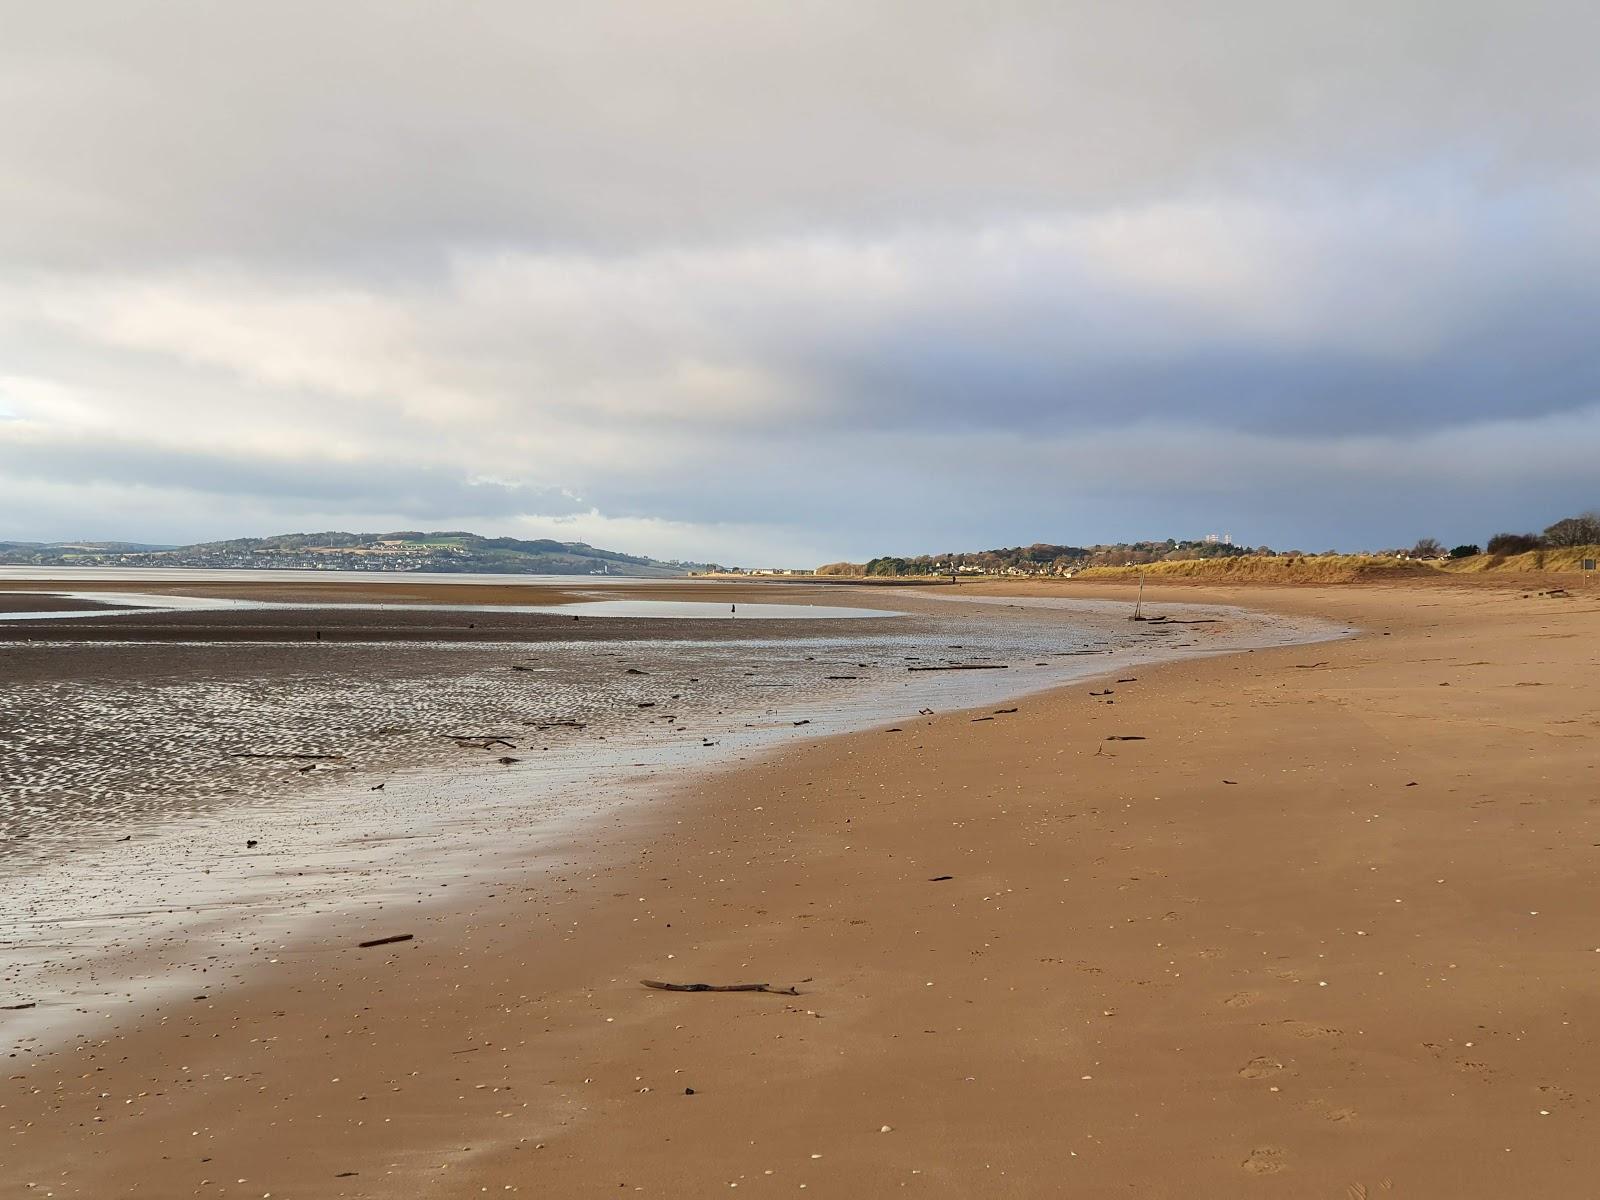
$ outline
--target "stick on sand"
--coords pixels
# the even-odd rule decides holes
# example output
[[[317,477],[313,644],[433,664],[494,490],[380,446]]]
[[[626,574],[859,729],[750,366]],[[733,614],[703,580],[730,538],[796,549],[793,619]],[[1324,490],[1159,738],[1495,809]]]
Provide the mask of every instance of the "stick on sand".
[[[678,992],[760,992],[796,996],[800,995],[795,987],[777,988],[765,983],[718,985],[699,983],[682,984],[650,980],[641,980],[643,986],[654,989]]]

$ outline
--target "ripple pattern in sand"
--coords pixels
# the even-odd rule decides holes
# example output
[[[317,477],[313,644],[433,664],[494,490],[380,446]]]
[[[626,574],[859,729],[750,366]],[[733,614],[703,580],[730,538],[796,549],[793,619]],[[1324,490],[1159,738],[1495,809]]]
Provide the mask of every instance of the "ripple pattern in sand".
[[[903,685],[907,663],[1059,655],[1064,642],[1061,626],[1011,628],[1002,636],[973,620],[950,620],[889,636],[858,638],[788,638],[610,643],[242,645],[238,643],[35,643],[6,649],[7,661],[24,680],[8,685],[0,712],[0,858],[45,857],[64,844],[116,834],[132,822],[176,818],[232,798],[270,799],[369,772],[461,754],[536,757],[554,748],[623,738],[694,741],[801,701],[837,717],[880,706],[884,684]],[[1116,640],[1101,631],[1078,630],[1069,648],[1108,647]],[[64,665],[60,674],[28,669],[53,656]]]

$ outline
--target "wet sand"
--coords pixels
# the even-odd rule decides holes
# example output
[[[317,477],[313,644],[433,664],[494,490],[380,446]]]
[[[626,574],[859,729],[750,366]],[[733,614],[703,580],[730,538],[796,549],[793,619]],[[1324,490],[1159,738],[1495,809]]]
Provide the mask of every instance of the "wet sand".
[[[874,708],[870,697],[905,685],[912,661],[1029,655],[1028,668],[1055,678],[1072,665],[1060,649],[1136,644],[1125,623],[1079,614],[1002,625],[1018,636],[994,638],[973,610],[923,604],[919,613],[840,619],[760,619],[747,602],[744,617],[580,619],[543,613],[405,610],[389,603],[357,608],[90,613],[69,621],[0,619],[0,654],[8,691],[0,716],[0,858],[91,834],[121,836],[141,812],[160,819],[236,797],[276,797],[328,778],[339,780],[433,761],[512,754],[525,768],[551,751],[608,742],[640,745],[667,735],[697,747],[792,700],[815,706],[795,719],[847,713],[869,723],[874,712],[914,712],[919,704]],[[811,607],[785,604],[776,611],[804,615]]]
[[[283,603],[418,603],[474,605],[563,603],[577,598],[625,596],[638,599],[692,600],[711,599],[732,603],[771,601],[775,596],[772,583],[700,579],[650,579],[613,576],[532,576],[522,580],[507,575],[484,578],[374,572],[363,578],[349,572],[334,580],[306,579],[303,571],[294,579],[278,578],[286,572],[260,572],[261,578],[252,578],[250,572],[173,572],[173,579],[151,571],[125,577],[78,579],[0,574],[0,591],[39,592],[135,591],[156,594],[262,600]],[[779,595],[783,603],[838,603],[836,588],[792,578]]]
[[[245,613],[271,623],[276,637],[219,636],[213,600],[171,597],[189,609],[109,619],[99,638],[75,638],[86,621],[57,622],[38,639],[0,645],[8,686],[0,717],[0,989],[36,1003],[3,1025],[7,1049],[33,1053],[64,1035],[95,1026],[106,1007],[127,1014],[203,985],[212,970],[240,979],[253,965],[241,947],[353,923],[393,894],[456,899],[514,846],[524,866],[585,821],[647,803],[685,778],[802,740],[1038,691],[1118,665],[1338,634],[1338,627],[1261,619],[1236,609],[1174,608],[1167,623],[1129,624],[1126,605],[1005,598],[957,604],[906,592],[899,610],[784,604],[705,605],[626,600],[624,610],[692,616],[585,620],[585,639],[541,634],[548,613],[415,612],[390,602],[364,611],[310,607]],[[525,624],[520,640],[489,641],[483,617]],[[349,619],[361,636],[312,638],[312,626]],[[425,638],[426,628],[442,620],[466,630],[461,640]],[[130,606],[150,603],[148,594],[105,592]],[[6,621],[12,631],[53,623]]]
[[[0,643],[72,640],[78,642],[316,642],[429,642],[482,643],[650,640],[696,633],[720,639],[749,629],[750,621],[738,626],[723,617],[702,621],[673,618],[639,618],[623,624],[612,619],[539,613],[457,612],[392,612],[380,607],[306,609],[222,609],[203,611],[122,610],[115,615],[79,617],[68,623],[8,621],[0,612]],[[792,618],[785,624],[793,636],[826,634],[833,626],[824,619],[812,622]],[[62,608],[83,607],[69,601]]]
[[[116,609],[118,605],[90,599],[74,599],[32,591],[12,593],[0,591],[0,620],[15,614],[33,612],[60,612],[77,610]]]
[[[456,883],[471,899],[428,907],[401,893],[351,927],[257,945],[249,986],[206,988],[147,1017],[110,1017],[72,1048],[7,1060],[3,1185],[19,1196],[213,1196],[697,1195],[730,1189],[829,1195],[1497,1197],[1590,1195],[1600,1162],[1595,1112],[1600,934],[1592,910],[1600,838],[1596,600],[1487,589],[1254,589],[1224,593],[1184,587],[1180,598],[1327,616],[1364,627],[1351,641],[1166,664],[1004,705],[804,744],[671,792],[548,847],[540,869],[503,860]],[[643,980],[794,985],[801,995],[658,993]],[[415,940],[364,950],[356,941],[407,931]]]
[[[724,638],[748,625],[750,605],[818,606],[823,612],[839,606],[839,590],[795,584],[778,591],[772,585],[577,577],[572,585],[545,581],[460,583],[395,574],[378,578],[334,580],[223,579],[58,581],[0,578],[0,642],[49,640],[178,642],[195,640],[252,642],[355,641],[527,642],[585,640],[646,640],[690,634]],[[582,610],[585,601],[713,602],[729,609],[689,628],[681,618],[597,619]],[[281,605],[350,606],[128,612],[116,597],[126,593]],[[107,608],[106,617],[77,617],[67,626],[7,619],[11,613],[86,610]],[[577,605],[573,613],[496,612],[483,606]],[[821,616],[812,628],[792,627],[790,636],[821,635],[834,626]],[[891,598],[864,591],[864,607],[895,611]],[[458,611],[407,611],[404,605],[451,605]],[[737,605],[747,605],[746,622],[735,625]],[[63,591],[81,597],[105,594],[105,601],[52,595]]]

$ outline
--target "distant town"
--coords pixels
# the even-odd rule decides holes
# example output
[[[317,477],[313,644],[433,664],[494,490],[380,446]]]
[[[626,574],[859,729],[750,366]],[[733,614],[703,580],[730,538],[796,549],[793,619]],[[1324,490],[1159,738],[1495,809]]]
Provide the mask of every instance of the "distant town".
[[[659,560],[595,548],[584,543],[485,537],[465,532],[418,532],[380,534],[306,533],[178,546],[160,546],[119,542],[0,543],[0,564],[72,567],[227,569],[293,569],[335,571],[670,576],[706,569],[707,564]]]

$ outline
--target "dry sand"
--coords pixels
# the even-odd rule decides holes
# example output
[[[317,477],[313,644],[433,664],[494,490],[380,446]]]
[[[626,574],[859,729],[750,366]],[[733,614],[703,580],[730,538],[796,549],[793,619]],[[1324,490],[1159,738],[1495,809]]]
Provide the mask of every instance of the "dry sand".
[[[650,818],[574,852],[555,874],[507,878],[476,911],[425,910],[396,896],[390,927],[415,941],[356,950],[354,930],[263,951],[257,983],[220,987],[51,1055],[7,1060],[0,1195],[35,1196],[460,1197],[744,1194],[1139,1197],[1582,1197],[1600,1192],[1600,921],[1594,900],[1600,856],[1600,599],[1437,587],[1200,591],[1181,596],[1346,619],[1367,631],[1344,642],[1166,665],[1020,702],[1018,712],[956,714],[814,743],[664,798]],[[638,986],[639,979],[796,984],[801,995],[661,993]]]

